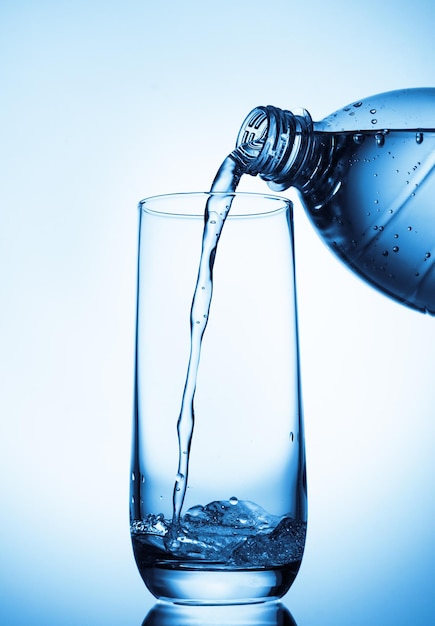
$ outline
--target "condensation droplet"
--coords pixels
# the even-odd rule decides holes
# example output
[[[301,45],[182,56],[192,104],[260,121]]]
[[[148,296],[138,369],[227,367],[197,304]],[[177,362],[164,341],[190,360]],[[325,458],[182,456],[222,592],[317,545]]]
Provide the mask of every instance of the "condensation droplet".
[[[376,113],[376,109],[371,109],[370,112],[372,115]]]
[[[393,248],[393,252],[397,253],[399,251],[399,247],[398,246],[394,246]]]
[[[291,441],[293,442],[294,440],[294,436],[293,431],[292,433],[291,431],[289,436]]]
[[[234,496],[229,498],[229,503],[233,506],[238,504],[238,498]]]
[[[385,257],[389,255],[388,251],[386,250],[385,249],[382,253],[383,256]]]
[[[384,227],[383,226],[379,226],[379,231],[383,231],[384,229]]]
[[[376,225],[374,225],[373,228],[373,230],[376,230],[374,231],[378,230],[378,226]]]
[[[360,101],[355,103],[352,105],[356,108],[360,108],[358,107],[362,106],[362,102]]]
[[[422,132],[417,132],[416,135],[416,140],[417,144],[421,144],[423,142],[424,136]]]
[[[410,231],[412,230],[412,227],[410,226],[408,226],[407,230]]]
[[[364,142],[364,135],[361,133],[355,133],[353,136],[353,140],[355,144],[360,145]]]
[[[396,232],[396,234],[394,234],[394,238],[396,239],[400,237],[399,236]]]
[[[378,120],[374,118],[371,120],[371,122],[373,125],[377,124],[377,122]]]
[[[210,223],[212,224],[216,224],[216,221],[215,220],[211,220]]]
[[[428,251],[425,255],[426,260],[427,259],[431,257],[431,253],[429,252]]]

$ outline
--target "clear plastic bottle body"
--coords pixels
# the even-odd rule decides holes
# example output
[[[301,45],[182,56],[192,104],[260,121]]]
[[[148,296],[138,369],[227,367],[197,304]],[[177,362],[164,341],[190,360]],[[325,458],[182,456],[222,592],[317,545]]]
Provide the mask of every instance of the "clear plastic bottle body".
[[[259,173],[273,189],[283,190],[289,187],[298,189],[303,204],[314,226],[327,245],[358,275],[384,293],[407,305],[422,311],[435,312],[435,89],[414,89],[382,94],[350,105],[314,124],[306,110],[295,114],[270,107],[260,108],[266,117],[280,118],[279,141],[274,120],[265,131],[268,122],[262,121],[263,149],[273,153],[274,160],[268,160],[261,154],[248,165],[248,173]],[[238,140],[239,151],[246,133],[247,120],[256,117],[252,115],[246,119]],[[266,134],[275,136],[275,145]],[[285,134],[285,119],[289,121]]]

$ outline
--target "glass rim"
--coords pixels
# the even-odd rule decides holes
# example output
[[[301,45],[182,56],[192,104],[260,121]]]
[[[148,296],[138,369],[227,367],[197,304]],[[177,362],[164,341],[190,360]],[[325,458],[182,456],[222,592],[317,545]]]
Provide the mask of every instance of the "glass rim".
[[[234,199],[241,199],[244,201],[263,202],[270,203],[271,208],[266,208],[263,206],[258,210],[252,210],[252,206],[245,212],[238,211],[239,203],[233,208],[229,212],[227,219],[232,219],[236,218],[241,219],[260,217],[265,217],[289,210],[292,211],[293,207],[293,202],[289,199],[283,196],[251,192],[195,191],[197,192],[179,192],[153,195],[142,199],[138,204],[138,209],[147,214],[163,217],[188,218],[193,219],[204,218],[204,214],[207,198],[212,197],[230,197]],[[181,207],[179,211],[175,211],[176,200],[185,202],[188,197],[197,199],[202,198],[202,203],[198,204],[189,211],[185,207]],[[148,206],[153,203],[157,205],[161,202],[162,206],[159,208]],[[273,207],[274,202],[280,203],[278,207]],[[165,209],[165,202],[172,204]]]

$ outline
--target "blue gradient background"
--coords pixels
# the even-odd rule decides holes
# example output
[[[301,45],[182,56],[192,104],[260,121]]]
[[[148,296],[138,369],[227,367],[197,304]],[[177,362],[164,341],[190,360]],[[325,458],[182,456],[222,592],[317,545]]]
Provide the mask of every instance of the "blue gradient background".
[[[128,530],[128,505],[137,221],[136,206],[139,198],[157,193],[208,189],[217,167],[233,145],[241,120],[257,104],[307,108],[316,120],[363,96],[403,87],[435,86],[433,39],[435,6],[426,0],[369,2],[257,0],[184,1],[104,0],[2,0],[0,7],[1,128],[0,265],[1,305],[0,344],[0,624],[23,625],[139,626],[154,601],[141,582],[132,558]],[[299,626],[424,625],[435,623],[435,477],[434,362],[435,320],[407,310],[368,288],[332,257],[312,230],[300,207],[295,212],[303,384],[309,479],[309,533],[304,566],[285,600]],[[264,184],[251,179],[242,183],[243,190],[266,191]]]

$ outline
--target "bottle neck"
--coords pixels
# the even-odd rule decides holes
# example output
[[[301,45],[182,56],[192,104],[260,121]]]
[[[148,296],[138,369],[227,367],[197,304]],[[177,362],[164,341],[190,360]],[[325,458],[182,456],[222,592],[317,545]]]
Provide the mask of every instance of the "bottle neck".
[[[244,121],[239,132],[236,143],[236,149],[232,154],[233,158],[238,162],[245,172],[253,176],[258,175],[274,190],[281,191],[291,186],[297,186],[299,179],[303,176],[310,159],[314,142],[313,133],[313,123],[310,115],[307,111],[303,110],[294,113],[271,106],[259,106],[250,112]]]

